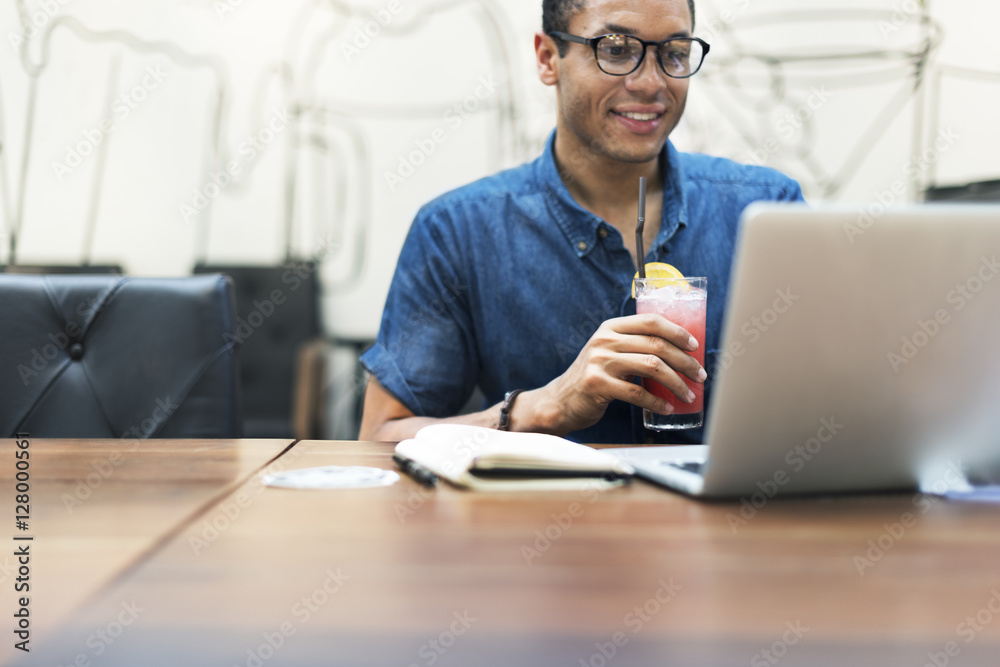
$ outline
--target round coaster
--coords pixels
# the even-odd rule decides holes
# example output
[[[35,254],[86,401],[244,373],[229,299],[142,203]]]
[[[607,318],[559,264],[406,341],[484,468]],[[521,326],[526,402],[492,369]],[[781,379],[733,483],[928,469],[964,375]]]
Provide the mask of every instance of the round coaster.
[[[327,466],[284,471],[265,475],[262,484],[272,487],[306,489],[339,489],[390,486],[401,478],[396,472],[378,468],[358,466],[345,467],[339,466]]]

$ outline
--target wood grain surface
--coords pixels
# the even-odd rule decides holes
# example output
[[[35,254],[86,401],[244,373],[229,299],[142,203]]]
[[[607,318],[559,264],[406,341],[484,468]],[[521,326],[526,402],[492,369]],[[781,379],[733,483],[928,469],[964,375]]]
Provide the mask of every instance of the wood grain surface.
[[[429,491],[406,477],[390,487],[349,490],[293,490],[262,487],[256,475],[108,587],[46,643],[38,664],[163,665],[568,665],[916,665],[994,665],[1000,652],[1000,506],[951,503],[927,496],[902,494],[772,500],[751,513],[738,502],[705,504],[641,482],[605,493],[473,494],[445,486]],[[275,463],[277,469],[354,464],[394,470],[389,443],[301,442]],[[120,633],[98,656],[87,640],[100,628]]]
[[[246,482],[250,475],[282,452],[292,440],[240,440],[234,441],[188,440],[171,441],[157,440],[29,440],[30,518],[27,531],[15,530],[15,444],[12,439],[4,441],[0,449],[0,507],[6,508],[10,536],[33,536],[30,542],[6,539],[11,546],[0,557],[0,586],[4,586],[3,618],[11,619],[19,596],[28,596],[33,647],[45,644],[53,628],[100,588],[153,551],[171,534],[203,510]],[[14,591],[20,565],[14,551],[22,545],[30,545],[30,591]],[[4,661],[19,653],[11,641],[4,641],[0,653]],[[9,620],[2,629],[5,637],[10,634]]]

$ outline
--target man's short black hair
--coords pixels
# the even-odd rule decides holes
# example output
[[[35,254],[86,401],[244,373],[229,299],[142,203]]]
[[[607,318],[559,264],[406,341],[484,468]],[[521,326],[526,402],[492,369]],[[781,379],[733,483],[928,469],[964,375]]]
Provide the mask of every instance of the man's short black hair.
[[[587,0],[543,0],[542,7],[542,29],[545,34],[550,34],[554,31],[568,32],[569,22],[574,15],[585,7]],[[560,56],[564,56],[568,45],[563,40],[556,40],[557,42]],[[692,29],[694,25],[695,12],[694,0],[687,0],[692,20]]]

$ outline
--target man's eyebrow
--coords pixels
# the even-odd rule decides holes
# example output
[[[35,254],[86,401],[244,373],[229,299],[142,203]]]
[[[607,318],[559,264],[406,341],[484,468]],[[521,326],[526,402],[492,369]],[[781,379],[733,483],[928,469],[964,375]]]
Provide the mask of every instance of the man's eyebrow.
[[[632,28],[618,24],[608,23],[604,25],[605,34],[615,34],[636,35],[637,31]],[[690,32],[685,30],[673,33],[664,39],[670,39],[678,37],[690,37]]]
[[[628,27],[623,26],[618,24],[608,23],[603,28],[610,33],[619,34],[634,34],[634,30]]]

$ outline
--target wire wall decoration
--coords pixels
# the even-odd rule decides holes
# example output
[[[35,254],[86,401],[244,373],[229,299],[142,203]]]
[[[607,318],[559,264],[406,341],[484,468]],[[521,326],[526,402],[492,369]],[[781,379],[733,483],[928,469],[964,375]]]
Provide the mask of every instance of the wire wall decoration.
[[[266,127],[267,93],[276,86],[290,119],[290,129],[279,137],[285,145],[282,182],[271,185],[282,204],[280,224],[286,261],[303,256],[294,241],[304,213],[296,208],[303,194],[332,193],[327,202],[312,201],[327,228],[324,236],[337,254],[323,254],[322,261],[350,264],[342,280],[324,285],[330,294],[350,289],[359,281],[371,226],[375,175],[370,134],[364,123],[373,119],[404,120],[440,117],[461,101],[445,100],[438,104],[407,103],[373,104],[324,86],[318,72],[358,20],[371,20],[373,10],[337,0],[314,0],[301,4],[285,35],[282,55],[255,78],[247,126]],[[206,125],[198,183],[206,183],[236,157],[236,147],[225,142],[237,114],[245,110],[233,108],[233,75],[230,64],[219,56],[193,53],[167,40],[147,40],[128,30],[94,30],[72,15],[54,15],[30,39],[19,44],[20,63],[28,83],[22,151],[12,180],[7,163],[13,160],[3,136],[11,131],[0,114],[0,191],[7,261],[15,265],[25,221],[30,220],[29,175],[33,161],[38,160],[34,146],[38,86],[50,67],[52,37],[65,33],[85,44],[117,45],[127,55],[159,56],[180,69],[209,71],[216,93],[206,102]],[[402,38],[432,26],[441,15],[465,9],[464,20],[479,33],[479,41],[494,67],[499,90],[470,113],[492,117],[495,130],[488,131],[490,164],[497,168],[519,161],[527,154],[516,105],[519,82],[509,45],[516,39],[501,4],[493,0],[435,0],[380,26],[379,39]],[[106,154],[116,138],[112,134],[97,146],[90,181],[81,264],[89,264],[101,212],[100,203],[105,189],[116,186],[106,178]],[[199,212],[194,263],[207,261],[215,197],[208,197]],[[105,77],[96,76],[105,92],[107,111],[118,89],[122,54],[112,57]],[[247,173],[224,189],[226,197],[244,195],[260,162],[247,164]],[[32,14],[23,0],[16,0],[21,23],[28,26]],[[317,158],[322,158],[330,177],[324,180],[322,169],[302,169]]]
[[[208,74],[212,93],[203,100],[205,121],[197,170],[202,184],[237,157],[237,148],[229,138],[237,117],[247,113],[246,126],[265,127],[270,99],[279,98],[288,116],[288,129],[277,138],[283,146],[280,182],[254,182],[260,162],[248,164],[245,175],[225,189],[224,197],[266,196],[280,203],[277,225],[285,259],[319,260],[343,267],[336,279],[323,281],[327,296],[356,290],[364,277],[366,252],[379,228],[374,211],[382,195],[374,123],[437,120],[462,101],[448,98],[439,103],[401,99],[374,102],[360,91],[330,84],[330,73],[345,61],[337,55],[361,21],[371,21],[374,9],[342,0],[309,0],[297,6],[282,38],[281,52],[251,78],[250,104],[235,107],[234,64],[217,54],[195,53],[168,39],[150,40],[124,29],[96,30],[68,13],[51,17],[18,51],[20,69],[28,81],[23,128],[10,128],[3,114],[7,81],[0,91],[0,211],[7,263],[17,263],[20,239],[32,212],[28,184],[35,153],[38,86],[50,70],[53,36],[117,48],[100,83],[108,110],[119,86],[122,57],[155,56],[184,71]],[[808,195],[831,200],[844,195],[845,185],[870,156],[879,137],[900,120],[908,106],[913,114],[910,153],[918,156],[932,138],[938,119],[942,81],[951,76],[1000,86],[1000,74],[933,64],[944,35],[924,1],[901,33],[875,46],[863,37],[794,46],[772,36],[793,34],[803,25],[825,24],[833,35],[855,35],[858,24],[870,27],[897,20],[891,10],[819,8],[774,12],[745,12],[732,21],[709,23],[713,50],[693,89],[713,114],[711,122],[689,112],[681,128],[690,147],[780,168],[801,181]],[[415,11],[403,12],[377,27],[379,41],[443,38],[461,26],[482,51],[498,89],[469,113],[485,121],[485,160],[492,171],[535,157],[544,138],[534,117],[544,112],[551,128],[553,105],[540,109],[528,91],[537,86],[524,44],[530,40],[514,28],[510,8],[497,0],[426,0]],[[835,122],[818,113],[799,113],[815,106],[817,90],[836,93],[877,86],[895,91],[859,119],[853,144],[821,151],[822,122]],[[128,186],[106,178],[107,152],[117,138],[111,135],[97,147],[88,188],[81,264],[90,262],[107,188]],[[211,197],[198,215],[193,262],[207,262],[212,228],[220,222]],[[936,181],[935,165],[909,175],[909,192],[918,194]],[[319,257],[301,239],[324,236],[331,242]],[[5,137],[18,132],[23,142],[20,156],[12,155]],[[776,116],[795,119],[794,132],[776,131]],[[16,7],[22,25],[32,20],[24,0],[17,0]],[[447,78],[447,71],[429,69],[428,80]]]
[[[937,65],[935,59],[945,37],[941,24],[933,17],[927,0],[912,0],[880,9],[818,8],[746,13],[734,20],[711,23],[714,40],[726,49],[714,49],[700,76],[698,91],[712,107],[711,121],[695,119],[688,125],[690,141],[701,150],[727,155],[740,161],[774,166],[799,180],[808,197],[829,200],[843,198],[848,182],[875,153],[878,140],[888,131],[904,121],[908,108],[912,115],[907,167],[903,171],[911,198],[919,200],[926,189],[936,183],[938,155],[922,161],[935,140],[942,101],[939,93],[942,77],[960,77],[1000,86],[1000,73]],[[854,139],[845,141],[846,132],[835,132],[840,147],[819,149],[824,127],[844,123],[843,105],[826,115],[822,111],[832,97],[850,98],[867,106],[866,114],[853,114],[849,121]],[[792,35],[808,35],[797,45]],[[816,40],[816,34],[830,36],[826,41]],[[720,119],[727,128],[712,124]],[[880,100],[877,92],[889,93]],[[768,35],[784,36],[773,40]]]

